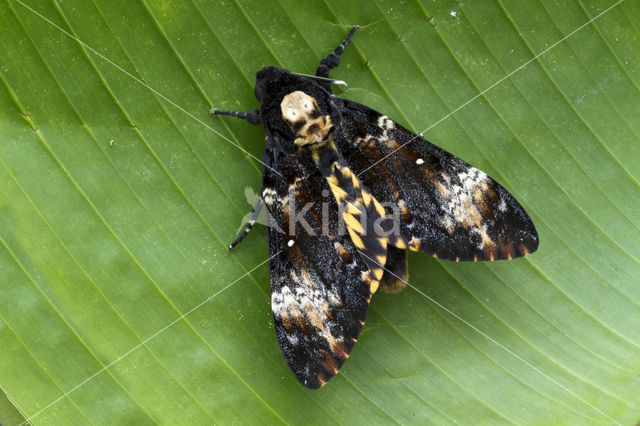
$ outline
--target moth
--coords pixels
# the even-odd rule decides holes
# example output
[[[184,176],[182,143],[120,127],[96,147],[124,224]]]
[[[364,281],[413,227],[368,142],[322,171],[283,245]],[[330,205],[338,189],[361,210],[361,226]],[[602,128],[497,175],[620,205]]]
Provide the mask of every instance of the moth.
[[[300,383],[310,389],[319,388],[335,375],[348,357],[363,327],[371,298],[379,287],[392,292],[402,290],[408,279],[407,250],[426,252],[439,259],[458,261],[480,261],[517,258],[534,252],[540,243],[535,227],[525,210],[505,188],[481,171],[365,105],[333,95],[329,71],[339,65],[341,55],[358,27],[354,26],[339,46],[320,61],[314,76],[296,74],[277,66],[267,66],[256,73],[255,95],[261,108],[243,112],[212,109],[212,114],[233,116],[264,127],[266,143],[263,159],[261,195],[243,232],[228,248],[233,248],[250,232],[262,207],[267,211],[271,303],[276,333],[284,358]]]

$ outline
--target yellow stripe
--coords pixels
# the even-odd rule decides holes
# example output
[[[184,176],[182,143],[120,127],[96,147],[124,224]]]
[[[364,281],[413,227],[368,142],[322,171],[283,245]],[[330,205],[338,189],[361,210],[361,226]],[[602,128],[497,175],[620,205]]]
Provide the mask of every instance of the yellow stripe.
[[[352,215],[348,213],[344,213],[343,217],[348,228],[359,234],[363,234],[364,230],[361,225],[360,221],[358,220]]]
[[[366,191],[362,190],[364,191],[361,191],[363,200],[365,205],[368,206],[370,205],[372,196]]]
[[[346,213],[348,213],[354,215],[361,215],[363,211],[355,204],[350,202],[348,203],[347,204],[347,209]]]
[[[403,237],[398,236],[393,242],[393,243],[391,244],[400,249],[406,249],[407,247],[406,243],[405,242],[402,238]]]
[[[383,206],[382,208],[382,206],[375,197],[372,196],[373,202],[374,202],[374,206],[380,217],[384,217],[386,213]]]
[[[353,231],[349,227],[349,232],[351,239],[355,246],[359,249],[365,249],[364,244],[362,240],[358,235],[358,234]]]
[[[382,268],[377,268],[372,271],[375,279],[378,281],[382,278],[384,272]]]
[[[329,182],[330,186],[335,198],[338,203],[338,204],[342,204],[343,200],[345,200],[348,196],[347,192],[342,189],[341,187],[336,184],[333,184],[330,180]]]

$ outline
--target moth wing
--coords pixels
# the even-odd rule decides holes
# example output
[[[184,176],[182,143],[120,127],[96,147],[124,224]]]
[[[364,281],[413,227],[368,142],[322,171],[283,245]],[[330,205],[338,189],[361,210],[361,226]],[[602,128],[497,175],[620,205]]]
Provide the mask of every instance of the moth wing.
[[[336,374],[350,353],[364,324],[371,295],[368,265],[360,257],[348,234],[340,232],[337,205],[331,194],[327,181],[308,158],[286,155],[281,155],[272,162],[282,177],[265,167],[263,175],[263,196],[268,213],[268,236],[270,263],[271,300],[276,334],[285,359],[296,377],[305,387],[313,389],[320,387]],[[323,201],[328,215],[323,226],[322,217]],[[313,203],[302,217],[295,218],[309,203]],[[289,225],[294,220],[294,234],[290,234]]]
[[[451,260],[491,260],[515,258],[534,252],[538,246],[538,235],[530,218],[518,201],[501,185],[481,171],[448,152],[434,145],[372,109],[352,101],[344,100],[343,117],[336,138],[337,148],[358,177],[371,191],[376,198],[392,212],[391,206],[395,206],[395,212],[399,217],[400,240],[395,246],[428,252],[439,258]]]

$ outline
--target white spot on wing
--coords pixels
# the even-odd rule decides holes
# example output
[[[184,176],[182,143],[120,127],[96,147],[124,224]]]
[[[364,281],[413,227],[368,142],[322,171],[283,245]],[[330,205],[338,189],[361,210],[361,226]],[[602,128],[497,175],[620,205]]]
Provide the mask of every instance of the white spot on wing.
[[[421,158],[419,158],[416,160],[416,164],[420,165],[424,164],[424,160]]]
[[[334,306],[341,306],[342,304],[342,300],[341,300],[339,295],[334,291],[329,291],[328,294],[328,299],[330,303]]]
[[[290,247],[292,247],[294,245],[294,241],[295,240],[291,239],[287,242],[287,246]]]
[[[292,334],[286,334],[286,336],[291,345],[295,345],[294,346],[298,344],[299,340],[297,336]]]
[[[440,219],[442,225],[450,234],[457,224],[461,225],[467,228],[472,232],[482,219],[476,203],[480,202],[488,181],[488,176],[483,172],[474,167],[470,167],[456,174],[459,184],[452,183],[445,175],[441,175],[447,185],[442,185],[449,190],[442,196],[449,201],[441,206],[443,213]],[[491,241],[484,231],[477,230],[485,242]]]
[[[262,197],[266,205],[270,207],[277,198],[277,194],[275,190],[271,188],[265,188],[262,193]]]
[[[275,317],[280,318],[281,316],[282,309],[285,307],[284,300],[286,294],[290,294],[289,286],[284,286],[278,291],[272,292],[271,296],[271,300],[272,310]]]
[[[451,236],[454,232],[454,230],[455,230],[453,221],[450,215],[443,215],[441,218],[441,222],[444,227]]]
[[[377,123],[379,127],[383,130],[383,134],[382,138],[388,138],[387,130],[395,129],[395,123],[386,116],[382,115],[378,117]]]

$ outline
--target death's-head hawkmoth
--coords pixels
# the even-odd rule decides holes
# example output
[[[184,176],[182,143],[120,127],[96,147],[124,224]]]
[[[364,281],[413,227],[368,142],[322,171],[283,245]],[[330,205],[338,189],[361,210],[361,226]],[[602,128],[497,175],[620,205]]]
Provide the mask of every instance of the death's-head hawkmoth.
[[[341,44],[321,61],[314,76],[295,74],[275,66],[265,67],[256,74],[255,94],[261,105],[259,110],[239,112],[212,109],[212,113],[242,118],[253,124],[262,124],[266,135],[261,194],[249,224],[230,249],[245,237],[255,222],[258,213],[264,206],[267,214],[272,309],[277,337],[286,361],[297,378],[306,388],[319,388],[336,374],[348,356],[364,324],[371,296],[380,286],[387,291],[398,291],[404,287],[408,278],[407,250],[423,251],[440,259],[463,261],[510,259],[534,252],[538,246],[538,235],[531,220],[523,208],[507,190],[484,173],[367,106],[333,95],[328,71],[339,65],[340,57],[357,27],[353,27]]]

